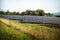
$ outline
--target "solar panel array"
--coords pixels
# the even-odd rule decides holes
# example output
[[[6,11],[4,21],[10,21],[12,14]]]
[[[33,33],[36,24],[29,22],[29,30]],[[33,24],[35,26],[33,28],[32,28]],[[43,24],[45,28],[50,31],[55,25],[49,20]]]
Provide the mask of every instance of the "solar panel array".
[[[23,22],[24,21],[25,22],[29,22],[40,23],[49,23],[56,24],[60,24],[60,18],[55,17],[51,17],[43,16],[24,16]]]
[[[40,23],[49,23],[56,24],[60,24],[60,18],[58,17],[53,17],[41,16],[26,16],[28,15],[24,16],[14,15],[0,15],[0,17],[5,17],[6,18],[18,20],[22,20],[23,22],[27,22]]]

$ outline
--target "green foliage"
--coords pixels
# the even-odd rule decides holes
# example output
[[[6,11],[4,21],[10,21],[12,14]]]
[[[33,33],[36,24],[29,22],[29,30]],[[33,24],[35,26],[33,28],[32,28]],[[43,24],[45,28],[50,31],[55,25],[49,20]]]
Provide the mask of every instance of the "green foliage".
[[[16,15],[20,15],[19,11],[18,13],[17,11]]]
[[[7,15],[30,15],[41,16],[46,16],[44,15],[50,16],[54,16],[50,13],[45,13],[44,10],[43,10],[37,9],[39,10],[27,10],[20,13],[15,11],[14,12],[10,12],[8,9],[6,12],[2,11],[0,11],[0,14]]]
[[[54,15],[50,13],[46,13],[47,16],[52,16]]]
[[[0,11],[0,14],[7,15],[20,15],[20,13],[19,12],[15,12],[14,10],[14,12],[10,12],[8,9],[6,12],[2,11]]]
[[[38,10],[40,9],[37,10],[35,11],[39,13],[36,15],[41,16],[45,16],[45,14],[44,10]]]
[[[26,15],[26,13],[24,12],[22,12],[21,15]]]
[[[26,10],[26,15],[30,15],[31,10],[30,12],[30,10]]]
[[[32,37],[20,32],[17,30],[4,24],[5,23],[0,22],[0,40],[32,40]]]
[[[4,11],[0,11],[0,14],[3,14],[4,16]]]
[[[40,32],[43,38],[38,39],[41,40],[60,40],[60,28],[58,28],[57,29],[58,25],[48,24],[47,25],[37,24],[25,23],[20,23],[19,19],[18,21],[16,20],[11,20],[12,22],[17,23],[20,25],[22,25],[29,28],[29,27],[33,29],[34,30],[36,30]],[[0,40],[39,40],[37,39],[32,36],[28,34],[25,34],[11,27],[4,24],[5,23],[0,22]],[[60,26],[60,25],[59,24],[59,26]],[[56,29],[55,27],[56,26]]]
[[[13,23],[17,23],[29,28],[29,27],[40,32],[43,37],[43,38],[40,39],[43,40],[60,40],[60,27],[59,29],[60,25],[48,24],[43,24],[45,25],[41,24],[35,24],[27,23],[23,23],[17,22],[17,19],[16,22]]]

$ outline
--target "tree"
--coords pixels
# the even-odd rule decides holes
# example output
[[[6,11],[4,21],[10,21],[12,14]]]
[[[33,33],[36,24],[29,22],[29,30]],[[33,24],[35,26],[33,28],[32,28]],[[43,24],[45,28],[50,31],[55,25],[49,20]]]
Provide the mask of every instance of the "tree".
[[[32,15],[36,15],[34,10],[29,13]]]
[[[26,15],[30,15],[30,10],[26,10]]]
[[[54,15],[50,13],[46,13],[47,16],[52,16]]]
[[[16,15],[16,14],[15,10],[12,14],[15,15]]]
[[[26,13],[24,12],[22,12],[21,15],[26,15]]]
[[[37,10],[35,11],[39,13],[36,15],[41,16],[45,16],[45,14],[44,10],[38,10],[40,9]]]
[[[17,11],[16,15],[20,15],[19,11],[18,13]]]
[[[8,9],[6,12],[6,15],[10,15],[10,13]]]
[[[5,12],[4,11],[0,11],[0,14],[4,14]]]

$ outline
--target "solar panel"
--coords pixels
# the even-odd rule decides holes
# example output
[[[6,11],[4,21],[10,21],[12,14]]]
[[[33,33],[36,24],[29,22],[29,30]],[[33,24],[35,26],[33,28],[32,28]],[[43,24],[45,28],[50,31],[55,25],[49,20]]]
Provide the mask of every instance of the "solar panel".
[[[0,15],[0,17],[3,17],[11,19],[22,20],[23,22],[27,22],[40,23],[51,23],[56,24],[60,24],[60,18],[56,17],[52,17],[42,16],[26,16],[28,15],[24,16],[12,15]]]

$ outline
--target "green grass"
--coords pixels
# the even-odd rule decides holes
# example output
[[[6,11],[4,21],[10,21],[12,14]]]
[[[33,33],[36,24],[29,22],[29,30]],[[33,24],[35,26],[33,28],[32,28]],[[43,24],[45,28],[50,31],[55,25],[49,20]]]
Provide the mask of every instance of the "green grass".
[[[0,23],[0,40],[32,40],[34,39],[30,36],[20,32],[19,31],[8,26],[1,22]]]
[[[26,27],[30,27],[35,30],[40,31],[38,32],[42,33],[43,36],[47,38],[47,40],[56,40],[60,40],[60,27],[59,29],[60,25],[50,24],[43,24],[45,25],[41,24],[37,24],[25,23],[21,23],[18,21],[17,23],[17,20],[14,22],[22,25]],[[43,39],[40,40],[46,40],[46,39],[41,38]]]
[[[43,40],[60,40],[60,28],[56,28],[58,27],[58,25],[50,24],[45,25],[44,23],[44,25],[40,24],[36,24],[26,23],[21,23],[21,21],[17,20],[19,21],[15,20],[9,20],[11,21],[18,24],[23,26],[26,27],[31,27],[33,29],[39,31],[42,35],[44,37],[39,40]],[[27,34],[25,34],[13,28],[8,26],[1,22],[0,23],[0,40],[37,40],[37,39]],[[59,24],[59,26],[60,26],[60,25]],[[45,39],[45,38],[46,38],[47,39]]]

